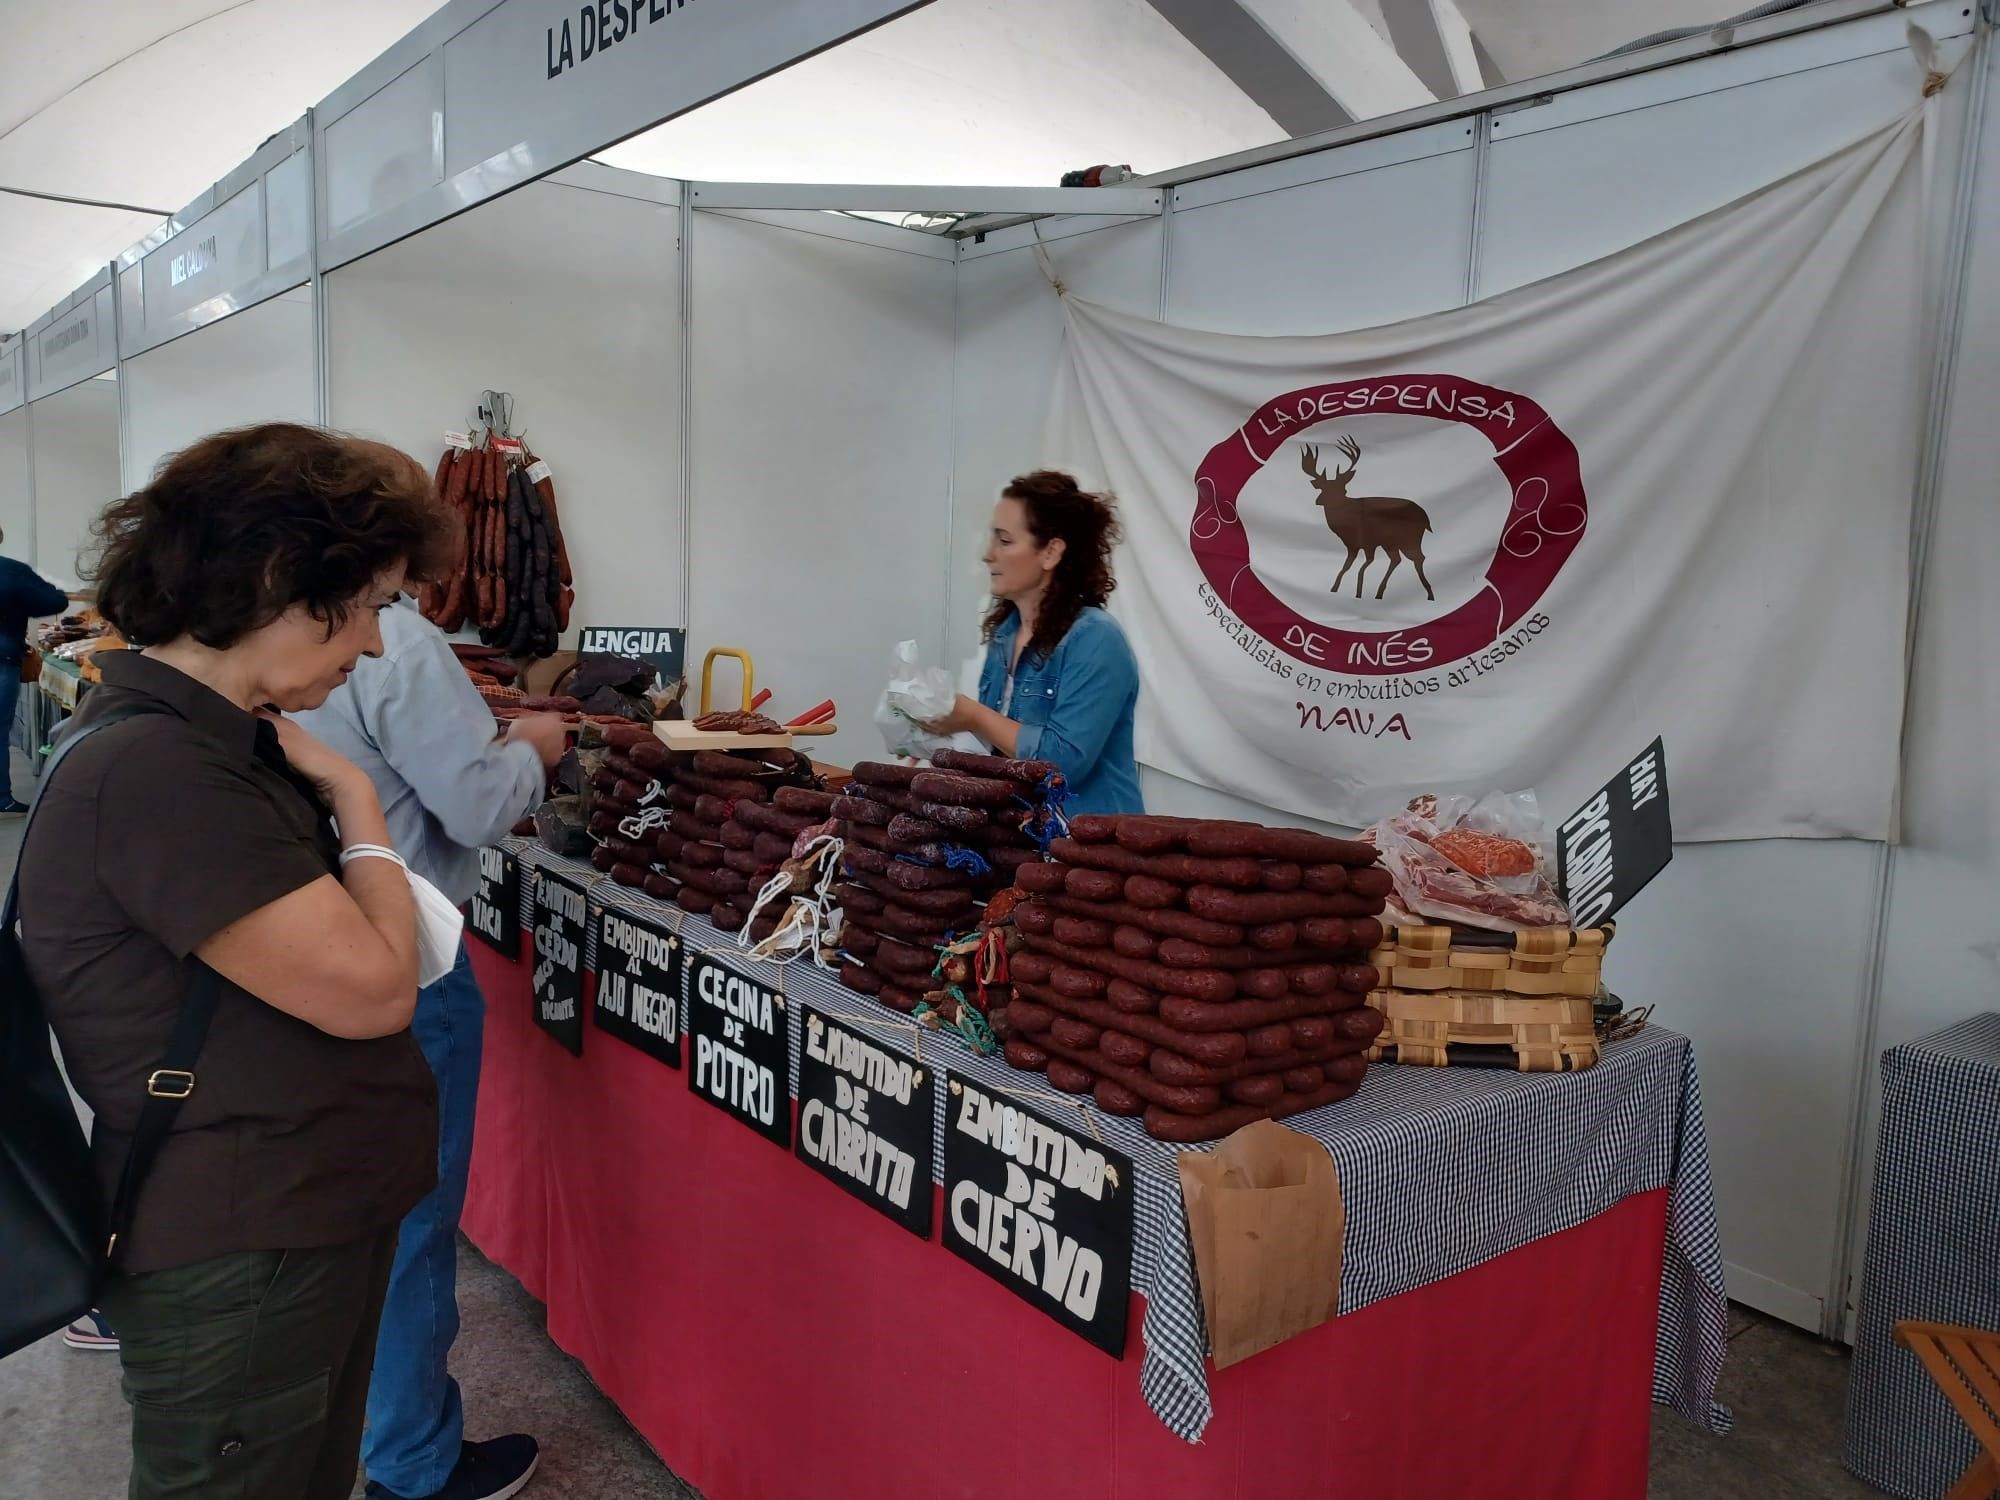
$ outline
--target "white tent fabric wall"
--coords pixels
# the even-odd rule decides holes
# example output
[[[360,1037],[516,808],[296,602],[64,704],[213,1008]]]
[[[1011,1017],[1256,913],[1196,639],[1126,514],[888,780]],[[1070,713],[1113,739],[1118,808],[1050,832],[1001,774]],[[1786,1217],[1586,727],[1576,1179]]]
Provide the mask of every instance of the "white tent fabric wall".
[[[1282,339],[1209,334],[1133,319],[1072,298],[1046,456],[1125,497],[1124,585],[1113,599],[1141,664],[1140,759],[1184,778],[1311,819],[1362,825],[1422,791],[1538,788],[1558,816],[1662,730],[1675,772],[1676,835],[1685,840],[1892,836],[1902,697],[1907,554],[1924,356],[1921,110],[1876,136],[1753,197],[1604,260],[1488,302],[1364,333]]]

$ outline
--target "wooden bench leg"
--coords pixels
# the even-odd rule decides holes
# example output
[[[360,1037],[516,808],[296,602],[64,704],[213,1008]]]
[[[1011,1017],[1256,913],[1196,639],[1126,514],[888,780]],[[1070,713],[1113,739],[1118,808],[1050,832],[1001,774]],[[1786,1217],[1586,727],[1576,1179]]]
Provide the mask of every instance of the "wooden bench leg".
[[[1990,1500],[2000,1489],[2000,1463],[1990,1454],[1982,1453],[1967,1470],[1947,1496],[1945,1500]]]

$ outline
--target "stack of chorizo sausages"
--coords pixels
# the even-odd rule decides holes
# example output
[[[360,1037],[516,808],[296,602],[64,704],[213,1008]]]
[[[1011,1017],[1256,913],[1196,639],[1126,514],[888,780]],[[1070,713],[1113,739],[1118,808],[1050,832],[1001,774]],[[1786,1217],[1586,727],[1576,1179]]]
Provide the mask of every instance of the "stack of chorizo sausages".
[[[673,900],[727,932],[741,931],[760,891],[792,853],[797,836],[827,822],[833,796],[817,788],[810,758],[788,748],[671,753],[665,795],[670,821],[653,836],[656,859],[675,888]],[[751,935],[761,940],[773,929],[783,912],[773,911],[760,918]]]
[[[466,542],[462,564],[449,580],[426,586],[419,602],[426,616],[447,632],[477,626],[482,641],[517,657],[541,657],[554,653],[574,602],[573,578],[548,471],[521,444],[492,439],[479,447],[447,449],[433,479],[439,499],[461,524]]]
[[[1010,1065],[1044,1074],[1060,1091],[1089,1094],[1109,1113],[1139,1117],[1153,1137],[1178,1143],[1218,1138],[1256,1119],[1281,1117],[1348,1097],[1358,1087],[1382,1017],[1363,1003],[1378,978],[1364,958],[1383,936],[1379,917],[1392,884],[1373,847],[1301,831],[1227,821],[1085,816],[1051,846],[1052,861],[1023,867],[1015,878],[1025,898],[1012,914],[1025,946],[1012,963],[1013,1001],[991,1017]]]
[[[897,1010],[912,1011],[931,989],[940,946],[980,925],[987,901],[1012,885],[1017,869],[1040,860],[1040,848],[1022,825],[1043,813],[1054,767],[1047,763],[943,751],[930,768],[866,762],[854,768],[854,782],[832,808],[843,843],[844,883],[838,888],[844,913],[842,983]]]

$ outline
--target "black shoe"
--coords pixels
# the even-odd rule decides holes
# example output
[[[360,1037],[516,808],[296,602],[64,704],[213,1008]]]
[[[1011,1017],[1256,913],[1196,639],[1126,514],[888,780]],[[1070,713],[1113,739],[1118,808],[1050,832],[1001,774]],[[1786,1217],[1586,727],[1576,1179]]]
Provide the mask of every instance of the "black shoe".
[[[539,1451],[536,1439],[516,1433],[482,1442],[464,1441],[460,1457],[445,1487],[428,1497],[402,1497],[374,1480],[366,1484],[367,1500],[506,1500],[526,1487],[538,1466]]]

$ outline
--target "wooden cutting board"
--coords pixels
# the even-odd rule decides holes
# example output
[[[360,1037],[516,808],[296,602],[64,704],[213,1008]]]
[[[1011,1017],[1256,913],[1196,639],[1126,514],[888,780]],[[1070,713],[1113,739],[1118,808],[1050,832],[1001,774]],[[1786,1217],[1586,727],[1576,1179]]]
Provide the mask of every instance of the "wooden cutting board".
[[[789,732],[757,734],[700,730],[689,720],[657,720],[653,726],[656,734],[670,749],[679,752],[716,751],[724,752],[790,747],[794,739]]]

